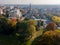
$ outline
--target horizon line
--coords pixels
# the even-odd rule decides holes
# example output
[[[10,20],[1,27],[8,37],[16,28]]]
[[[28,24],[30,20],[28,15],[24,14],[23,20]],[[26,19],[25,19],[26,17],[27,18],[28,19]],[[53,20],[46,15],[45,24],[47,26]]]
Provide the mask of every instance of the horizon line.
[[[31,4],[0,4],[1,5],[60,5],[60,4],[35,4],[29,3]]]

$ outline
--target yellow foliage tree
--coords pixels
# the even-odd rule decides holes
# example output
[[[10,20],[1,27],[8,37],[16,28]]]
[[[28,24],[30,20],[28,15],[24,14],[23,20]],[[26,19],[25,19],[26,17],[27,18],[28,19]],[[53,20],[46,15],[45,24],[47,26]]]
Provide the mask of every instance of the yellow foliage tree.
[[[52,20],[55,22],[60,23],[60,17],[54,16],[53,15]]]

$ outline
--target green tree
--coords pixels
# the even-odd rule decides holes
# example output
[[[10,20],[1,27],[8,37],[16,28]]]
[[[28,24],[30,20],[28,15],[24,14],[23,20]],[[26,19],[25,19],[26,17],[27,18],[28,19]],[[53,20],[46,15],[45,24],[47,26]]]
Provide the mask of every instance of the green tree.
[[[36,26],[37,24],[36,20],[30,20],[32,19],[28,20],[27,25],[31,25]]]
[[[18,36],[17,36],[20,41],[23,42],[28,40],[33,37],[36,31],[36,27],[34,26],[36,26],[36,22],[35,22],[32,20],[25,21],[25,20],[21,22],[17,22],[16,31],[17,29],[17,34]],[[21,36],[19,36],[19,35],[20,35]]]
[[[28,28],[27,31],[30,35],[29,39],[30,37],[31,39],[34,35],[36,31],[36,20],[29,20],[27,23]]]

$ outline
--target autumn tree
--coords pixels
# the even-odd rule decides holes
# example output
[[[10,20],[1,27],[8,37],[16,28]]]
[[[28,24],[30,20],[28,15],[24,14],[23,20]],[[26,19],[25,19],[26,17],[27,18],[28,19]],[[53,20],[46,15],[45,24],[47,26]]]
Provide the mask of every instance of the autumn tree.
[[[44,34],[40,36],[40,41],[38,41],[37,45],[60,45],[60,38],[55,31],[45,31],[47,32],[43,33]]]
[[[55,30],[57,26],[54,22],[50,22],[46,27],[46,30],[50,30],[54,31]]]
[[[54,22],[60,23],[60,17],[56,16],[53,16],[52,19]]]

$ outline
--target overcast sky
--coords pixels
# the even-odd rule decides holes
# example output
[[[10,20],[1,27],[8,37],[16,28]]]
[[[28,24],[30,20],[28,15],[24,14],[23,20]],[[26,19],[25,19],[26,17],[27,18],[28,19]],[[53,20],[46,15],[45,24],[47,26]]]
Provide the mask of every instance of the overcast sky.
[[[60,4],[60,0],[0,0],[0,4],[31,4],[29,3],[34,4]]]

